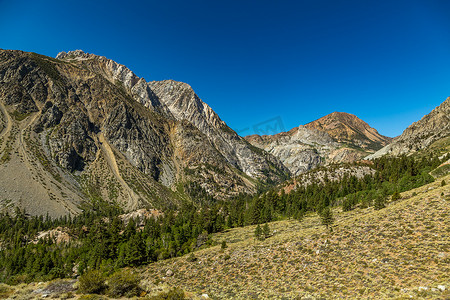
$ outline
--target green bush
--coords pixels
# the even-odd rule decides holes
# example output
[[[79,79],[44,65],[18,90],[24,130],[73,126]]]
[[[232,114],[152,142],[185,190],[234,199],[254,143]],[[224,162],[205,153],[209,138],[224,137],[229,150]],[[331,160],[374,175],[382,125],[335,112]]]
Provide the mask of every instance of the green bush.
[[[391,199],[392,201],[396,201],[402,198],[400,193],[396,191],[397,192],[394,192]]]
[[[197,261],[197,257],[193,254],[195,253],[192,253],[188,256],[187,261],[189,262],[193,262]]]
[[[82,293],[89,294],[97,294],[101,293],[105,290],[106,286],[105,284],[105,280],[101,272],[97,270],[91,270],[80,276],[79,281],[79,289]]]
[[[222,240],[221,249],[225,249],[228,248],[226,241],[224,240],[223,242]]]
[[[128,270],[123,271],[119,271],[113,274],[109,277],[107,282],[108,286],[107,295],[113,297],[120,297],[125,296],[129,297],[138,296],[141,291],[139,284],[140,280],[138,275],[134,274]]]
[[[352,211],[350,210],[354,209],[352,200],[348,198],[346,198],[345,200],[344,198],[342,205],[342,209],[344,212],[348,211]]]

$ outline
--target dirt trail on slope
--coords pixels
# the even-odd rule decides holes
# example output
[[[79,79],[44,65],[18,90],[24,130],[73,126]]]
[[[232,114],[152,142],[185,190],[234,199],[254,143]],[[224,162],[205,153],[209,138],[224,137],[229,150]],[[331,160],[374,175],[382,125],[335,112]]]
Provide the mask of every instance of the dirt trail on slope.
[[[4,117],[6,124],[5,123],[5,128],[0,134],[0,138],[4,136],[10,132],[12,127],[12,121],[10,115],[8,114],[4,105],[1,101],[0,103],[0,110]]]
[[[104,154],[107,162],[114,175],[128,195],[128,196],[131,201],[129,208],[136,209],[138,205],[140,197],[133,191],[125,181],[121,175],[118,167],[114,153],[111,148],[109,144],[105,139],[103,133],[99,133],[98,138],[101,150]]]

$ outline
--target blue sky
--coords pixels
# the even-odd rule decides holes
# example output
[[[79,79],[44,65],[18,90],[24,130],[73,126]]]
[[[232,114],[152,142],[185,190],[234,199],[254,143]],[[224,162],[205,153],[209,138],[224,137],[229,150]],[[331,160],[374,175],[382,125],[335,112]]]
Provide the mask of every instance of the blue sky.
[[[0,48],[25,50],[55,57],[59,51],[79,49],[107,57],[125,65],[147,80],[173,79],[189,83],[201,98],[211,106],[229,126],[245,135],[253,133],[254,125],[274,118],[287,130],[314,120],[334,111],[341,111],[355,114],[385,135],[397,136],[409,125],[429,112],[450,96],[450,3],[444,0],[338,1],[313,0],[279,1],[177,1],[0,1]]]

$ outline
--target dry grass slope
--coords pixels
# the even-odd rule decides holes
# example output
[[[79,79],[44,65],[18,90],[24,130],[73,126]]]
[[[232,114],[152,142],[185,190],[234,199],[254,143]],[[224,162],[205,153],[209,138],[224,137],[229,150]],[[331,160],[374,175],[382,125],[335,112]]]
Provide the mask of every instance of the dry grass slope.
[[[442,179],[450,183],[449,175],[431,184],[402,194],[403,198],[378,211],[371,209],[359,209],[344,213],[335,211],[335,221],[332,233],[327,232],[316,215],[309,215],[300,223],[296,221],[282,221],[271,223],[270,227],[274,232],[273,236],[262,242],[256,242],[253,237],[254,226],[235,229],[213,236],[218,243],[225,240],[229,247],[223,251],[217,246],[196,252],[197,261],[183,257],[152,264],[143,272],[152,283],[149,289],[164,285],[178,286],[195,295],[206,293],[217,299],[313,299],[326,298],[377,299],[430,298],[449,299],[450,277],[449,233],[450,229],[450,185],[440,186]],[[172,276],[167,276],[167,270],[173,272]]]

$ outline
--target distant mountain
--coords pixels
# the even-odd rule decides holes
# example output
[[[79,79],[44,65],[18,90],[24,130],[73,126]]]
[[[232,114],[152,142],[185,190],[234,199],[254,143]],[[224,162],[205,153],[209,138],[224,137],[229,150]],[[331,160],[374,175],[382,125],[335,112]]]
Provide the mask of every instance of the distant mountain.
[[[162,209],[172,207],[184,199],[197,200],[207,195],[222,199],[244,192],[253,194],[259,184],[278,182],[289,176],[289,171],[275,157],[252,146],[226,125],[211,108],[198,97],[189,85],[175,81],[147,82],[122,65],[104,57],[86,53],[80,50],[60,53],[56,59],[33,53],[0,49],[0,208],[7,209],[17,206],[24,208],[31,214],[49,214],[53,216],[78,213],[83,204],[101,199],[114,202],[129,210],[145,207]]]
[[[394,139],[392,143],[381,149],[372,155],[368,156],[369,159],[379,157],[387,154],[392,155],[409,154],[425,148],[442,139],[450,137],[450,96],[440,105],[420,120],[412,124],[399,136]]]
[[[378,150],[390,143],[393,139],[379,134],[377,130],[371,127],[365,122],[352,114],[341,112],[334,112],[315,121],[306,124],[305,127],[311,129],[315,129],[326,132],[337,142],[354,146],[370,151]]]
[[[309,123],[303,126],[296,127],[287,132],[283,132],[275,135],[255,135],[247,136],[246,139],[255,146],[265,150],[280,159],[291,172],[293,175],[297,175],[320,165],[328,163],[333,163],[354,162],[374,152],[390,142],[391,138],[380,135],[375,129],[371,127],[365,122],[351,114],[338,112],[334,112],[315,121]]]

